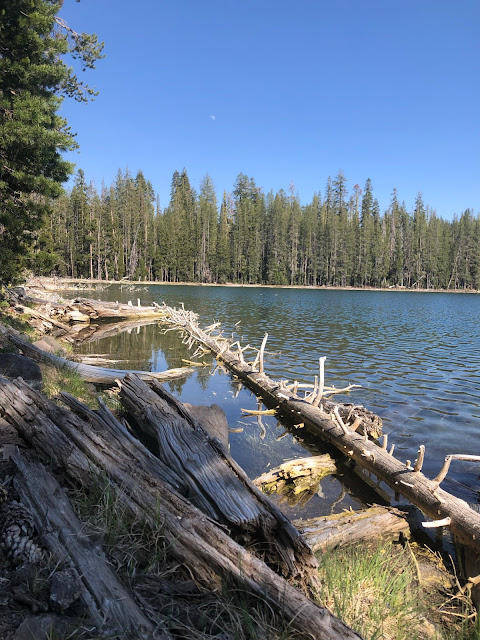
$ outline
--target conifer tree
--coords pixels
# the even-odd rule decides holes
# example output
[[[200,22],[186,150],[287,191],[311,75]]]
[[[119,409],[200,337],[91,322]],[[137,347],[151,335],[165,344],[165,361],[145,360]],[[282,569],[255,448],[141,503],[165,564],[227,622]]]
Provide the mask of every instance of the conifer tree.
[[[7,283],[17,278],[32,239],[31,232],[40,227],[44,218],[51,209],[51,199],[61,195],[61,183],[67,179],[72,170],[72,165],[61,158],[61,153],[77,146],[64,118],[57,115],[63,95],[84,101],[95,93],[79,81],[73,70],[63,60],[64,55],[70,53],[81,62],[83,69],[92,68],[101,54],[102,46],[95,36],[76,33],[57,17],[64,0],[17,0],[2,3],[0,7],[0,282]]]

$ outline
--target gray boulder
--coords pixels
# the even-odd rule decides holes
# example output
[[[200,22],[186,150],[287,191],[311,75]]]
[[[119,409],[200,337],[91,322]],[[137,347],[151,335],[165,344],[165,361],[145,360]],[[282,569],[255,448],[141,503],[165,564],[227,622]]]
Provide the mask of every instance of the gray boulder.
[[[38,389],[42,387],[42,374],[40,368],[36,362],[29,358],[21,355],[9,353],[0,353],[0,375],[14,379],[20,376],[25,382]]]

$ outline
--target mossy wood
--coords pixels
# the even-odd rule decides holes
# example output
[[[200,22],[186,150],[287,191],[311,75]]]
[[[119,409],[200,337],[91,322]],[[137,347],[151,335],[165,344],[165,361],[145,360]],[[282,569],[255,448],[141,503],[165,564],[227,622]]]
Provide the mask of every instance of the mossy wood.
[[[294,627],[310,634],[314,640],[351,640],[361,638],[327,610],[317,605],[301,591],[271,569],[260,559],[231,539],[224,526],[220,526],[193,505],[181,493],[181,478],[152,454],[103,406],[95,413],[71,397],[63,395],[64,399],[76,413],[55,405],[20,380],[11,381],[0,377],[0,412],[4,417],[36,451],[45,455],[53,467],[59,468],[75,483],[79,482],[88,487],[98,483],[98,478],[107,478],[120,508],[131,517],[147,523],[164,534],[168,541],[171,555],[188,567],[197,580],[212,589],[221,589],[225,580],[240,584],[244,588],[264,599]]]
[[[153,637],[154,627],[139,608],[110,567],[98,546],[85,532],[84,526],[75,514],[68,498],[58,482],[40,463],[29,462],[16,452],[12,458],[16,471],[14,478],[14,486],[22,502],[32,513],[37,531],[41,532],[41,544],[52,554],[57,566],[64,566],[72,568],[80,585],[81,597],[97,629],[101,629],[103,634],[133,634],[140,639],[155,638],[159,640],[168,640],[170,636],[160,631]]]
[[[122,379],[125,375],[131,371],[127,370],[115,369],[79,363],[57,356],[42,350],[16,336],[12,332],[8,332],[8,338],[12,344],[21,350],[23,354],[31,358],[36,361],[45,362],[58,367],[65,367],[77,372],[82,378],[89,382],[102,385],[107,384],[114,384],[117,379]],[[156,379],[163,381],[185,377],[194,371],[192,368],[183,367],[162,372],[134,371],[140,378],[149,380]]]
[[[313,434],[334,445],[338,450],[391,487],[395,492],[404,496],[435,522],[443,520],[458,541],[480,551],[480,514],[471,509],[466,502],[441,489],[438,481],[428,479],[417,469],[394,458],[392,454],[366,437],[370,431],[377,433],[378,417],[362,407],[339,405],[321,399],[318,407],[284,387],[280,382],[270,379],[263,371],[263,362],[258,371],[253,364],[245,362],[241,348],[234,351],[229,341],[213,337],[199,327],[196,315],[182,309],[174,309],[163,305],[169,323],[189,335],[192,342],[196,341],[207,348],[239,378],[260,397],[296,424],[300,423]]]

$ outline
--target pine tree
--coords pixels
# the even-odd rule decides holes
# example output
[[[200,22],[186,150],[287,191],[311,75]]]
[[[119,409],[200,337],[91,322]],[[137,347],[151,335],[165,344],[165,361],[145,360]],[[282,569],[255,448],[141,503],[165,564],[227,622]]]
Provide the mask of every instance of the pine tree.
[[[57,15],[63,4],[63,0],[17,0],[3,3],[0,8],[0,281],[5,283],[17,279],[32,238],[31,232],[40,227],[44,218],[51,210],[51,198],[58,198],[61,193],[61,183],[67,180],[73,166],[61,158],[61,153],[77,146],[64,118],[57,114],[64,95],[85,101],[95,93],[79,81],[73,70],[63,62],[62,56],[70,52],[76,59],[80,58],[83,68],[92,68],[100,56],[103,45],[98,44],[96,36],[74,33]]]

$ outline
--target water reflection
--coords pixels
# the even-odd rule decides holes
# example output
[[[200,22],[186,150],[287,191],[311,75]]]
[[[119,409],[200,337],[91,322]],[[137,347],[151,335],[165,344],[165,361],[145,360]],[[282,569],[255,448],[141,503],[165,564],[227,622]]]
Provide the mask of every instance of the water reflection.
[[[199,314],[203,324],[221,321],[227,335],[232,333],[245,344],[259,346],[265,332],[269,333],[265,368],[272,377],[311,382],[318,369],[318,356],[326,355],[327,384],[345,386],[350,383],[362,384],[362,388],[351,393],[347,399],[363,404],[383,417],[385,430],[405,458],[414,459],[420,443],[426,445],[425,473],[433,478],[447,453],[480,453],[479,430],[480,402],[480,296],[416,293],[216,287],[166,286],[153,285],[141,293],[142,303],[166,301],[169,305],[183,304]],[[298,441],[290,435],[278,441],[279,427],[274,419],[263,417],[266,436],[261,440],[259,426],[255,419],[242,417],[240,408],[255,408],[255,398],[244,389],[240,391],[229,375],[220,371],[210,376],[215,364],[199,370],[189,379],[172,383],[172,390],[184,400],[194,403],[218,403],[225,409],[231,428],[243,427],[244,431],[231,434],[232,453],[250,475],[256,475],[294,455],[302,455]],[[153,325],[84,346],[81,350],[111,354],[114,358],[129,359],[131,368],[160,370],[182,365],[182,359],[191,359],[191,353],[174,331],[164,335]],[[478,487],[478,465],[460,462],[453,465],[449,477],[471,487]],[[130,294],[113,285],[97,296],[126,302]]]

